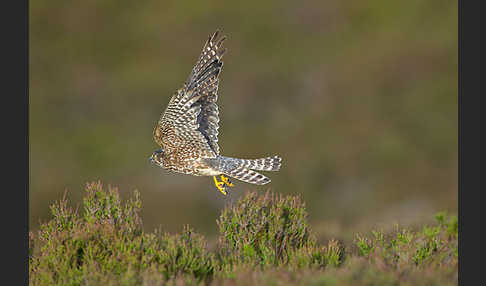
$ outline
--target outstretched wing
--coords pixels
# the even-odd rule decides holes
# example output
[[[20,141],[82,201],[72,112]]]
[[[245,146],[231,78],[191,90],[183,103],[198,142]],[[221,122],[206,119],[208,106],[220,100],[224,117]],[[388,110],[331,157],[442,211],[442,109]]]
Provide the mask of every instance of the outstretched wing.
[[[191,91],[201,97],[195,104],[201,106],[201,111],[197,117],[198,129],[206,139],[212,150],[219,155],[218,137],[219,119],[219,115],[218,107],[216,103],[217,99],[217,93],[219,81],[218,76],[222,68],[223,63],[221,60],[226,50],[222,47],[225,37],[218,38],[219,31],[216,31],[206,42],[197,62],[192,71],[185,84],[186,91]]]
[[[221,70],[223,64],[221,60],[225,50],[222,46],[225,37],[218,39],[218,31],[208,39],[198,60],[184,86],[171,99],[167,108],[158,123],[154,131],[154,139],[159,145],[176,147],[177,144],[197,144],[204,156],[212,157],[219,154],[218,137],[217,139],[219,125],[218,106],[216,105],[218,84],[219,82],[218,76]],[[176,136],[184,140],[186,142],[177,142]]]

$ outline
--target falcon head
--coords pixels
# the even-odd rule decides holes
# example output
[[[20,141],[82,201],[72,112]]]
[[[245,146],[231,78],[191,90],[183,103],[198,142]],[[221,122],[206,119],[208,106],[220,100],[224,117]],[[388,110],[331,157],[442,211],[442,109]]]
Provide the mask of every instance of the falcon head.
[[[158,149],[153,152],[153,154],[149,157],[149,161],[161,167],[163,167],[163,162],[164,150],[162,149]]]

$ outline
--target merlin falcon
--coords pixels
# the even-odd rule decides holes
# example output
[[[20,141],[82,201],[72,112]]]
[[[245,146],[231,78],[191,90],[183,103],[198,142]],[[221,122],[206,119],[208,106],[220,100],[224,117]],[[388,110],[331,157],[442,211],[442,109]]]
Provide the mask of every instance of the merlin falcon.
[[[153,152],[149,159],[153,163],[170,171],[197,176],[212,176],[216,187],[222,194],[227,195],[227,188],[234,186],[229,177],[253,184],[262,185],[269,183],[270,179],[255,171],[278,171],[281,165],[282,157],[276,156],[257,159],[241,159],[221,156],[218,144],[219,113],[217,103],[218,77],[223,65],[222,58],[226,50],[222,45],[226,37],[218,37],[220,31],[216,31],[206,42],[196,64],[184,85],[173,95],[155,127],[153,134],[155,141],[161,148]]]

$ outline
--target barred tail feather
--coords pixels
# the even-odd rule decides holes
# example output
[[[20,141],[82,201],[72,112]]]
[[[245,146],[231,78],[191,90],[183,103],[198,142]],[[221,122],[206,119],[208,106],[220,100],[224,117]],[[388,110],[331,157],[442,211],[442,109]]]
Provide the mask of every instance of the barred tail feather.
[[[238,159],[238,163],[239,167],[261,171],[277,171],[280,169],[281,165],[282,158],[278,156],[272,156],[274,157],[269,157],[257,159]]]
[[[259,185],[263,185],[269,183],[271,180],[267,177],[252,170],[244,168],[237,168],[225,174],[233,178],[249,183]]]
[[[252,184],[263,185],[269,183],[271,180],[267,177],[253,170],[264,171],[276,171],[280,170],[282,158],[278,156],[269,157],[257,159],[242,159],[220,156],[215,159],[207,159],[208,164],[214,166],[214,169],[219,170],[224,174],[233,178]]]

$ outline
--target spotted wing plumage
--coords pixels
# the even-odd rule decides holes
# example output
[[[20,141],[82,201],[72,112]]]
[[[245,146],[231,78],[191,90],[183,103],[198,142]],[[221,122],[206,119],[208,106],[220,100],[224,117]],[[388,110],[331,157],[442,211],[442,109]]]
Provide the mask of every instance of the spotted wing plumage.
[[[218,113],[218,108],[216,104],[218,84],[219,83],[218,76],[221,70],[222,65],[221,58],[224,52],[222,45],[224,38],[217,40],[218,31],[213,36],[209,37],[199,58],[183,88],[179,89],[171,99],[154,130],[154,139],[159,145],[165,149],[180,149],[194,157],[202,157],[209,158],[214,157],[219,154],[219,146],[217,145],[218,125],[219,120]]]
[[[223,63],[221,60],[226,50],[222,45],[226,37],[218,38],[219,32],[219,30],[210,36],[205,44],[196,64],[193,69],[185,84],[186,91],[192,91],[200,96],[199,100],[194,104],[201,106],[201,111],[196,119],[199,125],[198,130],[203,134],[214,153],[218,155],[220,152],[218,143],[219,115],[219,111],[216,103],[219,80],[218,76],[222,68]]]

